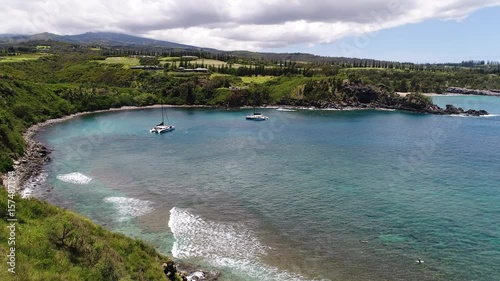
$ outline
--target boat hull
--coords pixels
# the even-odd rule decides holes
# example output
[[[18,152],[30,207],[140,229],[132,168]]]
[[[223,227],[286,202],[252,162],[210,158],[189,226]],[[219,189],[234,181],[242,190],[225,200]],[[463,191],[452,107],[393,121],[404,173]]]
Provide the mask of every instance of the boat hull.
[[[276,110],[278,111],[288,112],[292,112],[297,111],[293,109],[281,108],[281,107]]]
[[[267,116],[259,116],[249,115],[251,116],[246,116],[247,121],[248,120],[257,121],[265,121],[269,119]]]
[[[166,125],[168,126],[156,126],[149,131],[152,133],[164,133],[169,132],[175,130],[175,126],[171,125]]]

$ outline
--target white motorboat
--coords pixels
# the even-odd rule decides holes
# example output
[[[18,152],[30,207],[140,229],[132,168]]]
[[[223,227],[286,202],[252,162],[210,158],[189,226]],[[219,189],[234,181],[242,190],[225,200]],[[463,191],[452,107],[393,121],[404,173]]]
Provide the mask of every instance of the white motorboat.
[[[293,112],[297,110],[287,108],[279,107],[278,109],[277,107],[277,111],[289,112]]]

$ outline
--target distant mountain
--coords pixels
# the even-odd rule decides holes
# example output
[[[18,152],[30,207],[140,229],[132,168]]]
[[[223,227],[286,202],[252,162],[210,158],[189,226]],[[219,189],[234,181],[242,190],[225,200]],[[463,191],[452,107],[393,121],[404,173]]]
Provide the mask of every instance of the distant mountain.
[[[84,45],[92,45],[104,47],[125,48],[158,49],[162,50],[169,49],[174,49],[190,51],[205,51],[213,53],[229,55],[243,59],[252,60],[275,61],[291,61],[325,64],[351,65],[355,67],[368,66],[376,67],[387,66],[394,62],[383,61],[368,59],[337,57],[329,57],[321,56],[305,53],[266,53],[247,51],[243,50],[237,51],[222,51],[210,48],[206,48],[147,38],[118,33],[104,32],[88,32],[83,34],[73,35],[59,35],[45,32],[45,33],[30,35],[8,34],[0,34],[0,44],[16,44],[33,41],[32,44],[44,44],[44,41],[53,41]],[[410,63],[403,63],[409,65]]]
[[[105,32],[88,32],[83,34],[73,35],[59,35],[45,32],[45,33],[30,35],[0,34],[0,43],[18,43],[30,41],[49,41],[49,40],[69,43],[92,44],[103,46],[141,46],[156,47],[172,49],[188,49],[215,50],[213,49],[205,48],[166,41],[158,40],[117,33]]]
[[[115,46],[119,45],[126,46],[133,45],[140,46],[171,48],[194,49],[202,49],[199,47],[193,46],[170,42],[168,41],[157,40],[118,33],[102,32],[87,32],[87,33],[76,35],[69,35],[63,36],[63,39],[73,42],[104,45]]]
[[[19,36],[19,34],[0,34],[0,38],[7,38],[15,36]]]

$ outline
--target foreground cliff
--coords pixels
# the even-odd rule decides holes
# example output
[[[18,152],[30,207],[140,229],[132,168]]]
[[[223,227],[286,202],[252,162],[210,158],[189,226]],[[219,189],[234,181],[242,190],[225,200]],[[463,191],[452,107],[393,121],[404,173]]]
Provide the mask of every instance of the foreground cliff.
[[[9,198],[9,194],[5,188],[0,188],[0,251],[3,256],[0,266],[0,280],[141,280],[169,280],[166,276],[163,264],[170,263],[170,259],[157,253],[154,248],[139,240],[128,238],[123,235],[110,232],[79,215],[52,205],[37,199],[22,199],[16,195]],[[170,280],[182,280],[178,275]]]

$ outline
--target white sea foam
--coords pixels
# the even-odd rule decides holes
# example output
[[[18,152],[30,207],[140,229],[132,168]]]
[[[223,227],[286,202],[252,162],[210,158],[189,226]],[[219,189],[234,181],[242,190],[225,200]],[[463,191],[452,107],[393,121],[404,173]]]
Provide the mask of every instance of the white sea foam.
[[[236,224],[228,224],[205,221],[199,217],[183,209],[177,208],[172,208],[170,212],[169,226],[174,236],[175,240],[172,250],[173,256],[177,258],[203,258],[216,267],[221,267],[230,268],[247,276],[251,276],[260,280],[283,280],[300,281],[305,279],[299,275],[287,272],[274,267],[268,266],[260,262],[260,257],[266,254],[267,247],[263,246],[254,234],[243,226]]]
[[[215,256],[220,256],[238,259],[252,259],[265,254],[265,249],[254,235],[250,231],[239,225],[233,225],[211,222],[207,222],[183,209],[177,208],[173,208],[170,212],[169,226],[176,240],[172,252],[174,256],[179,258]]]
[[[289,108],[284,108],[280,107],[276,109],[278,110],[277,111],[290,112],[294,112],[297,110]]]
[[[33,189],[31,188],[24,188],[21,192],[21,198],[25,199],[28,198],[32,197],[33,191]]]
[[[205,276],[203,272],[197,271],[192,273],[187,276],[186,277],[187,281],[192,281],[199,280],[203,278],[205,278]]]
[[[500,116],[500,115],[496,114],[491,114],[478,116],[474,116],[465,114],[456,114],[452,115],[448,115],[446,116],[453,117],[470,118],[487,118],[496,117]]]
[[[133,198],[121,197],[108,197],[103,200],[114,205],[113,206],[117,211],[118,215],[116,220],[120,222],[128,220],[132,218],[137,217],[144,215],[153,211],[152,202]]]
[[[65,182],[81,185],[85,185],[89,183],[92,179],[92,178],[85,175],[81,173],[77,172],[73,172],[73,173],[58,175],[57,178],[58,179]]]
[[[23,185],[23,189],[21,192],[21,197],[24,198],[28,198],[32,197],[34,189],[45,182],[48,176],[49,175],[45,173],[41,173],[34,177],[32,177]]]

